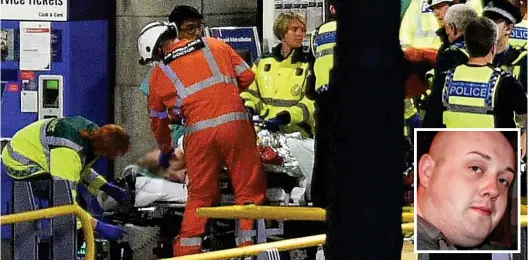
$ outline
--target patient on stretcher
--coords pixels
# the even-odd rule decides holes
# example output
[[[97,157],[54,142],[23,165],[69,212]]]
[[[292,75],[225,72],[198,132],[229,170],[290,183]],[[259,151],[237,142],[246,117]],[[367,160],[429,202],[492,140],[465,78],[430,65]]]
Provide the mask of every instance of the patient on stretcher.
[[[160,149],[156,149],[148,153],[136,161],[136,165],[148,172],[150,175],[168,180],[174,182],[181,183],[185,183],[186,173],[185,161],[183,149],[180,146],[176,148],[174,153],[170,160],[170,164],[169,168],[165,169],[159,166],[158,161],[158,157],[160,153]]]
[[[313,139],[306,139],[293,135],[272,134],[264,130],[258,132],[258,139],[259,149],[264,167],[268,173],[268,200],[275,201],[291,200],[286,198],[284,194],[290,194],[292,201],[309,199],[311,172],[313,168]],[[160,152],[157,148],[149,152],[135,162],[124,169],[121,178],[133,179],[127,188],[135,193],[135,199],[133,203],[134,207],[143,207],[154,202],[171,202],[175,201],[186,203],[186,172],[184,151],[180,141],[170,162],[170,168],[162,169],[158,164],[158,156]],[[226,173],[227,169],[219,169],[219,173],[222,190],[230,193],[229,181]],[[227,203],[231,202],[231,197],[225,197]]]

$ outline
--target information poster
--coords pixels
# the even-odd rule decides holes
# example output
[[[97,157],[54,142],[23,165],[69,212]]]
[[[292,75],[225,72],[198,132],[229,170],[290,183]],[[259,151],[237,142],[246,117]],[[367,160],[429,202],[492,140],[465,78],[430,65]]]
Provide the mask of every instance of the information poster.
[[[231,46],[231,47],[239,52],[248,51],[251,55],[251,63],[261,56],[260,44],[256,27],[215,27],[213,28],[209,28],[208,33],[209,31],[210,36],[221,39]]]
[[[20,111],[26,113],[33,113],[38,112],[38,92],[36,91],[21,91],[21,96],[20,94],[21,102],[21,106]]]
[[[37,71],[50,70],[51,60],[51,33],[50,22],[20,22],[20,70],[30,70]]]

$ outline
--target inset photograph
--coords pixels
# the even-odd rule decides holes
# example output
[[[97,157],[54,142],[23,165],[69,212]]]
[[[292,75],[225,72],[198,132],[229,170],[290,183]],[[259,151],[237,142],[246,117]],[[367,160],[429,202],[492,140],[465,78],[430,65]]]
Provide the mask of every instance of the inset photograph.
[[[520,253],[520,248],[520,174],[520,154],[519,147],[520,129],[415,129],[415,136],[415,252],[420,253],[503,253]]]

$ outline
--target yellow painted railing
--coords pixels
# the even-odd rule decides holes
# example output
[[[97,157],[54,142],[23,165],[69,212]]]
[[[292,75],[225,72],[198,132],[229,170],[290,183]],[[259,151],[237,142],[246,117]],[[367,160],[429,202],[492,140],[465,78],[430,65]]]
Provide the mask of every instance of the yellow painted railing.
[[[204,253],[179,257],[170,258],[161,260],[198,260],[221,259],[227,259],[235,257],[251,256],[255,256],[262,252],[272,249],[276,249],[280,251],[293,250],[299,248],[303,248],[321,245],[321,244],[325,244],[326,239],[326,235],[323,234],[319,235],[305,237],[285,240],[237,248]]]
[[[169,258],[159,260],[202,260],[223,259],[227,259],[235,257],[254,256],[267,250],[274,249],[281,251],[292,250],[296,249],[321,245],[326,242],[326,235],[318,235],[300,238],[284,240],[280,241],[261,244],[238,248],[223,250],[179,257]],[[402,223],[402,231],[407,232],[414,231],[414,223]],[[527,226],[528,222],[528,215],[521,215],[521,226]]]
[[[326,239],[326,235],[322,234],[323,235],[318,235],[293,239],[289,239],[280,241],[261,244],[238,248],[210,252],[199,254],[163,259],[159,260],[198,260],[221,259],[227,259],[235,257],[254,256],[267,250],[274,249],[281,251],[292,250],[300,248],[311,247],[325,244]],[[401,225],[403,230],[405,232],[413,231],[414,227],[414,223],[406,223]]]
[[[91,221],[92,217],[85,211],[77,205],[67,205],[63,206],[59,206],[43,209],[19,213],[7,215],[0,216],[0,225],[11,224],[19,222],[28,221],[32,221],[44,218],[49,218],[73,214],[80,218],[82,225],[85,238],[87,245],[86,260],[95,260],[95,247],[94,240],[93,227]]]
[[[296,207],[274,206],[266,206],[246,205],[244,206],[233,206],[209,207],[199,208],[196,213],[200,216],[210,218],[237,219],[247,218],[256,219],[292,220],[319,221],[326,221],[326,212],[323,208],[307,207]],[[403,212],[402,217],[402,221],[405,223],[414,222],[414,212]]]

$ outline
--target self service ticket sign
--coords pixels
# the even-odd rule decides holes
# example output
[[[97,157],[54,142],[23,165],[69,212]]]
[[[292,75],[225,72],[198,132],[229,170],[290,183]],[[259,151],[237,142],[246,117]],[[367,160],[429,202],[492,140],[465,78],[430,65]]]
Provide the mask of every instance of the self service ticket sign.
[[[68,0],[0,0],[0,16],[2,20],[21,20],[44,21],[67,21],[67,13],[68,9],[67,6]]]
[[[215,27],[206,29],[208,36],[217,38],[221,39],[228,44],[234,49],[239,51],[246,50],[250,52],[253,60],[258,59],[261,55],[260,44],[256,27]]]

